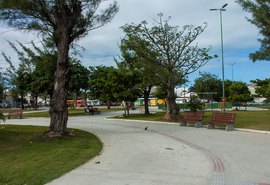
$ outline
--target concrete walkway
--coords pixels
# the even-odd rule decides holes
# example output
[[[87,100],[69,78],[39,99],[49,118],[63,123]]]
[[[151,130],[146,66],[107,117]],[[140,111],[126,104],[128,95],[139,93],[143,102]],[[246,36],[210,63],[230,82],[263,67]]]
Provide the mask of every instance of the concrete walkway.
[[[154,123],[134,122],[129,122],[117,120],[106,120],[105,117],[116,113],[105,113],[100,115],[77,117],[73,117],[69,118],[68,127],[77,128],[91,132],[99,136],[104,144],[104,148],[101,154],[80,167],[47,184],[50,185],[153,185],[270,185],[270,134],[253,133],[237,131],[227,132],[223,130],[208,130],[203,128],[180,127],[177,125],[171,125]],[[40,125],[49,126],[49,119],[43,118],[33,118],[31,119],[15,119],[7,120],[7,124],[15,124]],[[149,129],[144,130],[145,126]]]

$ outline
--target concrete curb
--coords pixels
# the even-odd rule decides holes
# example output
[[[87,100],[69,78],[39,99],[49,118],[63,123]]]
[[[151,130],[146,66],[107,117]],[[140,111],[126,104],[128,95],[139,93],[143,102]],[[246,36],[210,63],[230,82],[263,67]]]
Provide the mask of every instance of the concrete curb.
[[[249,129],[235,128],[236,131],[250,132],[257,133],[266,134],[270,134],[270,131],[259,130]]]
[[[149,123],[156,123],[160,124],[173,125],[178,125],[181,123],[172,122],[168,122],[154,121],[140,120],[135,120],[125,119],[111,118],[103,118],[107,120],[111,120],[115,121],[117,120],[129,122],[134,122]]]
[[[117,120],[129,122],[134,122],[149,123],[156,123],[160,124],[173,125],[178,125],[181,123],[171,122],[166,122],[154,121],[138,120],[123,119],[113,118],[105,118],[103,119],[109,120],[113,120],[113,121]],[[250,132],[255,133],[266,134],[270,134],[270,131],[258,130],[250,129],[236,128],[234,129],[235,131]]]

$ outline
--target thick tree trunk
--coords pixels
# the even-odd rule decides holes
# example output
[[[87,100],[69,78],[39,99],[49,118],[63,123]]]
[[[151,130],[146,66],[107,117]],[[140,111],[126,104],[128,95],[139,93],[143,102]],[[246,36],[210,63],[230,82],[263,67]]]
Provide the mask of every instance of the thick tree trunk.
[[[150,114],[149,107],[149,101],[150,93],[152,86],[149,86],[148,88],[144,90],[144,114]]]
[[[55,75],[54,91],[51,102],[50,107],[50,116],[51,118],[49,131],[51,136],[52,135],[63,135],[67,133],[67,127],[68,113],[67,98],[68,94],[67,90],[69,77],[69,69],[68,64],[64,64],[66,65],[59,65]]]
[[[70,68],[68,59],[69,45],[68,35],[68,31],[65,31],[65,28],[59,28],[58,32],[56,32],[56,35],[58,39],[58,43],[57,47],[58,51],[57,62],[57,68],[55,74],[55,79],[53,93],[50,105],[50,117],[51,117],[49,130],[46,134],[50,137],[65,135],[69,134],[67,130],[68,112],[67,100],[68,94],[68,87],[70,75]]]
[[[177,104],[176,103],[176,96],[174,92],[174,88],[172,87],[173,88],[168,88],[167,90],[167,94],[166,98],[167,108],[165,118],[167,120],[178,120],[179,118],[179,110],[180,110]]]

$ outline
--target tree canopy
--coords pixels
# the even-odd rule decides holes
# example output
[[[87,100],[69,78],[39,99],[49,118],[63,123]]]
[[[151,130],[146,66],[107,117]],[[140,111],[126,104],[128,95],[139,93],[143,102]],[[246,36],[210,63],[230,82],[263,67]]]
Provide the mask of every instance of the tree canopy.
[[[229,100],[234,103],[239,102],[245,102],[250,101],[251,97],[250,94],[251,94],[246,84],[247,83],[241,82],[233,82],[231,86],[229,87],[230,97],[229,95]]]
[[[270,60],[270,34],[269,29],[270,31],[270,23],[269,19],[270,15],[270,1],[268,0],[237,0],[238,3],[242,6],[244,10],[250,12],[252,15],[252,17],[247,19],[251,22],[251,23],[258,27],[259,31],[262,36],[262,38],[258,39],[261,44],[261,46],[259,50],[254,53],[250,54],[250,58],[254,61],[261,60]]]
[[[90,84],[89,82],[90,88],[90,94],[94,97],[98,99],[108,103],[108,106],[111,102],[122,101],[129,102],[133,102],[137,99],[140,94],[140,86],[141,80],[138,75],[129,71],[125,69],[111,67],[101,66],[95,67],[90,67]]]
[[[67,129],[68,109],[66,101],[68,96],[68,88],[71,69],[69,61],[69,52],[71,44],[75,41],[87,35],[89,31],[100,27],[111,21],[114,16],[118,11],[118,6],[116,2],[113,3],[101,11],[100,6],[103,0],[53,0],[49,1],[45,0],[0,0],[0,20],[6,22],[8,25],[17,29],[29,31],[36,31],[46,37],[52,39],[57,49],[56,71],[54,77],[54,85],[52,99],[50,103],[50,115],[51,117],[49,131],[45,134],[48,136],[58,136],[66,134],[70,134]]]
[[[194,84],[191,88],[191,90],[199,94],[200,98],[206,98],[211,99],[211,97],[213,98],[212,100],[216,101],[220,101],[222,96],[222,82],[216,75],[205,72],[200,72],[200,76],[197,78],[195,80]],[[211,93],[213,94],[211,96],[210,92]],[[207,93],[208,93],[210,94],[206,94]]]
[[[256,84],[256,91],[255,91],[257,95],[262,96],[260,97],[265,97],[267,102],[270,102],[270,78],[267,78],[263,80],[258,79],[256,80],[252,80],[251,82]]]
[[[153,70],[153,66],[151,62],[149,62],[149,58],[144,58],[140,56],[140,53],[146,53],[146,51],[136,51],[130,50],[130,45],[134,44],[133,38],[131,37],[124,37],[121,41],[120,48],[121,52],[121,56],[119,58],[119,62],[117,59],[115,63],[123,69],[131,71],[137,74],[137,75],[141,80],[141,87],[144,100],[144,113],[146,114],[150,114],[149,107],[149,99],[151,90],[154,85],[158,85],[158,83],[156,79],[155,78],[155,74],[156,74]],[[150,51],[147,51],[150,58],[150,56],[152,51],[148,50]],[[144,50],[149,48],[140,48]],[[155,60],[154,58],[151,60]],[[151,56],[154,57],[155,55]]]
[[[167,95],[166,99],[167,103],[167,109],[166,118],[171,119],[174,117],[178,117],[179,113],[179,109],[175,102],[176,97],[174,91],[175,86],[182,84],[187,80],[187,76],[197,70],[208,62],[213,57],[208,54],[210,48],[201,48],[194,42],[205,29],[207,24],[200,26],[186,25],[181,30],[176,26],[171,26],[169,23],[169,19],[164,21],[162,13],[158,14],[159,19],[155,21],[152,27],[148,27],[148,22],[144,21],[139,24],[125,24],[122,28],[125,33],[125,39],[129,41],[125,49],[130,53],[135,53],[140,60],[147,63],[152,69],[152,73],[157,83],[166,88]]]

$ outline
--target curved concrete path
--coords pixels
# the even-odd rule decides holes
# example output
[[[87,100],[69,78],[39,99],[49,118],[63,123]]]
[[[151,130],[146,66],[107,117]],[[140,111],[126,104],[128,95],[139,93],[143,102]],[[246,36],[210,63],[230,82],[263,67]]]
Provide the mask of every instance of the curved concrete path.
[[[270,185],[270,135],[266,134],[243,132],[237,131],[227,132],[223,130],[209,130],[202,128],[179,127],[178,125],[173,125],[139,122],[134,121],[130,122],[115,120],[106,120],[105,117],[116,113],[109,113],[92,116],[74,117],[69,118],[68,127],[77,128],[94,133],[99,136],[104,144],[104,148],[101,154],[85,164],[76,169],[47,184],[50,185],[143,185],[141,184],[150,185]],[[49,119],[44,118],[20,119],[7,120],[7,124],[17,124],[40,125],[49,126]],[[149,129],[144,130],[145,126]]]

